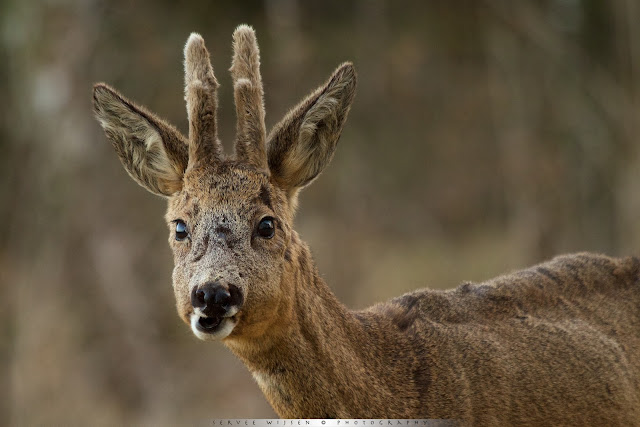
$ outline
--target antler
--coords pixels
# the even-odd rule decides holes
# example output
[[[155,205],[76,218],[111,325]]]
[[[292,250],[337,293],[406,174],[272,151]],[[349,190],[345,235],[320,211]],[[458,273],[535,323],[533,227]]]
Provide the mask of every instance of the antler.
[[[260,64],[259,51],[254,31],[249,25],[239,25],[233,35],[233,44],[234,56],[230,70],[234,86],[234,97],[236,106],[237,122],[237,134],[235,146],[237,160],[242,160],[267,170],[265,113],[263,98],[263,87],[259,68]]]
[[[217,108],[217,89],[219,85],[215,77],[208,53],[202,37],[196,33],[192,33],[187,41],[184,52],[185,58],[185,97],[189,122],[189,164],[193,164],[197,161],[216,162],[220,160],[222,153],[222,149],[217,134],[216,112]]]

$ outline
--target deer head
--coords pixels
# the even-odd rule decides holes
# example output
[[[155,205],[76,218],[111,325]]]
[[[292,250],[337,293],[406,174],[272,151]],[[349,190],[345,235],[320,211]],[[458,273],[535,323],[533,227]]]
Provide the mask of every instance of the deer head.
[[[233,34],[233,57],[231,69],[237,118],[237,132],[234,155],[225,156],[217,135],[216,113],[218,84],[202,37],[195,33],[190,36],[185,47],[185,97],[189,122],[189,138],[184,137],[178,130],[144,108],[133,103],[105,84],[96,84],[93,94],[95,114],[130,176],[148,190],[168,199],[167,221],[170,233],[169,241],[174,257],[173,286],[179,315],[189,325],[196,336],[205,340],[216,340],[231,337],[257,337],[269,330],[278,330],[292,314],[291,271],[287,269],[285,259],[292,248],[292,224],[299,190],[315,179],[331,160],[355,93],[356,77],[352,64],[346,62],[336,69],[327,82],[309,95],[286,115],[267,136],[264,117],[263,88],[259,68],[259,52],[253,28],[242,25]]]

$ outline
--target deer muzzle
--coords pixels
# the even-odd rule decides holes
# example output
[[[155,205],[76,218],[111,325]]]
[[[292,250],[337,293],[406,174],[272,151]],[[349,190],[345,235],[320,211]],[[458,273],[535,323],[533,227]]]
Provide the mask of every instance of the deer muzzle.
[[[243,296],[241,290],[236,286],[232,284],[225,284],[217,282],[207,282],[200,286],[193,288],[191,294],[191,302],[194,310],[192,315],[191,322],[193,331],[200,339],[221,339],[227,336],[236,324],[236,320],[235,316],[241,308],[243,300]]]

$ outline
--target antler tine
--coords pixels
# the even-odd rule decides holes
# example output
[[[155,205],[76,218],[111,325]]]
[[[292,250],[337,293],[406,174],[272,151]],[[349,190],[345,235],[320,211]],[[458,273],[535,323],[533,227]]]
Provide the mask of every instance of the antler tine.
[[[262,82],[259,69],[260,65],[259,50],[254,31],[249,25],[239,25],[233,35],[233,46],[234,54],[232,64],[230,69],[234,86],[234,95],[237,118],[237,137],[235,145],[236,156],[239,160],[243,160],[261,168],[267,169],[265,113],[263,99],[264,95]]]
[[[184,52],[185,60],[185,97],[189,122],[189,164],[198,161],[217,162],[223,153],[217,134],[216,112],[217,108],[217,89],[219,85],[215,77],[208,52],[205,46],[203,38],[198,33],[192,33],[187,41]]]

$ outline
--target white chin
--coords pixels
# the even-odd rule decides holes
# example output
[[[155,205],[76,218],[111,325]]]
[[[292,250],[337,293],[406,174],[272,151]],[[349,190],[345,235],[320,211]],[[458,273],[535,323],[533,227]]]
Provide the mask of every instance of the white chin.
[[[190,319],[191,329],[195,336],[200,339],[206,341],[218,341],[227,337],[232,331],[237,323],[235,319],[231,317],[224,317],[216,328],[211,331],[205,331],[201,329],[198,322],[201,316],[195,313],[192,313]]]

